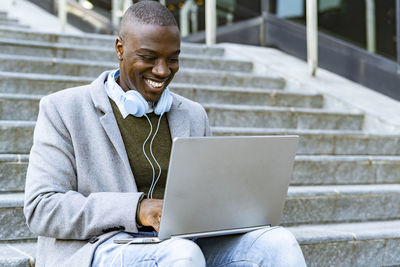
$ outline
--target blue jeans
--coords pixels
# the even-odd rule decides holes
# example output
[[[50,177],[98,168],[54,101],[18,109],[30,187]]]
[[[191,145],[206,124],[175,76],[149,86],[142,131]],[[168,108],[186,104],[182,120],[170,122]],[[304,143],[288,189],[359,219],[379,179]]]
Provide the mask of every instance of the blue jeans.
[[[132,237],[132,235],[125,233],[120,233],[105,242],[98,247],[95,253],[92,263],[93,267],[127,266],[160,267],[185,267],[208,266],[212,267],[223,266],[229,267],[282,266],[288,267],[293,266],[299,267],[306,266],[302,252],[294,236],[287,230],[281,227],[273,227],[254,231],[244,234],[231,235],[206,238],[200,238],[194,241],[177,238],[170,239],[157,244],[143,244],[119,245],[113,243],[113,239],[119,239]]]

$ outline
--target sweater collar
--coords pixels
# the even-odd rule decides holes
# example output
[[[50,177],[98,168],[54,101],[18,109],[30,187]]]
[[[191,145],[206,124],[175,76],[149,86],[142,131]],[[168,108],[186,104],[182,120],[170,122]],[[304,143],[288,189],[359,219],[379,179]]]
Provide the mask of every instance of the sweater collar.
[[[172,138],[179,137],[185,137],[189,136],[190,132],[190,124],[189,111],[184,104],[177,95],[171,92],[173,99],[171,110],[167,113],[167,117]],[[91,84],[91,88],[90,92],[94,105],[98,110],[102,112],[104,116],[110,118],[110,121],[105,122],[104,127],[111,127],[110,130],[117,125],[109,99],[105,89],[105,82],[110,72],[111,71],[105,71],[95,80]],[[112,121],[111,118],[114,118]]]

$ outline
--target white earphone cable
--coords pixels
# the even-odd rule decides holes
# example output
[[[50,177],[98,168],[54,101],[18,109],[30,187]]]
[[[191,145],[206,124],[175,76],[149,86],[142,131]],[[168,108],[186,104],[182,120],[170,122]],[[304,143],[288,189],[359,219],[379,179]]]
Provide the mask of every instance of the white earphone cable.
[[[114,263],[118,255],[119,257],[120,255],[120,262],[121,260],[120,266],[123,267],[123,253],[124,251],[129,245],[134,243],[134,240],[131,241],[127,243],[122,245],[119,249],[119,253],[118,253],[114,256],[110,266],[114,266]]]
[[[154,134],[150,143],[150,153],[153,159],[156,163],[159,169],[159,172],[157,177],[154,182],[151,186],[149,191],[150,193],[150,198],[154,197],[153,196],[153,193],[156,185],[161,175],[162,170],[160,165],[158,161],[156,159],[153,153],[152,149],[152,145],[157,133],[158,133],[159,128],[161,120],[163,113],[160,116],[158,121],[156,130]]]
[[[153,185],[155,178],[155,169],[151,161],[147,155],[145,151],[145,145],[148,140],[150,137],[152,133],[152,125],[150,120],[146,114],[144,115],[149,123],[150,127],[150,131],[148,136],[144,142],[142,148],[142,150],[147,160],[151,166],[153,175],[152,176],[152,181],[151,185]],[[149,198],[153,198],[150,195],[150,190],[152,186],[150,186],[148,193]]]

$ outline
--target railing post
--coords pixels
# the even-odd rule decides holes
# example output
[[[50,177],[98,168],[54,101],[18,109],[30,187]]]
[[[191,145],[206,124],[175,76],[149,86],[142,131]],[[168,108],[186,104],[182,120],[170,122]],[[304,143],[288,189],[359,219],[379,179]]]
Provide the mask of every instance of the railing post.
[[[191,9],[191,27],[192,33],[194,33],[198,32],[198,6],[194,3],[193,2]]]
[[[260,35],[260,44],[261,46],[265,46],[266,44],[266,30],[267,18],[270,11],[270,1],[268,0],[262,0],[261,3],[261,16]]]
[[[118,15],[122,15],[132,4],[132,0],[124,0],[123,5],[123,7],[121,11],[123,11]]]
[[[376,37],[375,16],[375,0],[366,0],[366,22],[367,50],[372,53],[376,53]]]
[[[58,15],[60,23],[60,30],[61,32],[65,32],[67,20],[67,0],[58,0]]]
[[[309,68],[310,74],[315,77],[318,64],[318,28],[317,5],[317,0],[307,0],[306,12],[307,30],[307,60]]]
[[[119,27],[119,15],[118,17],[119,9],[119,0],[112,0],[112,5],[111,16],[112,24],[117,27]]]
[[[208,46],[213,45],[216,43],[216,0],[206,0],[205,4],[206,4],[205,8],[206,10],[205,14],[206,18],[206,43]]]
[[[396,0],[396,32],[397,32],[396,36],[397,40],[397,64],[398,66],[397,71],[399,75],[400,73],[400,0]]]

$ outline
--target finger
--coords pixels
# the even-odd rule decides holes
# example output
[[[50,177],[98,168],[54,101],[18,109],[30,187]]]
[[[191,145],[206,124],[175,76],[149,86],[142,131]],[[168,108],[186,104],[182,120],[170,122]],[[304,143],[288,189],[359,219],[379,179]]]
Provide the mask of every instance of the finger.
[[[150,224],[149,225],[153,227],[157,232],[160,225],[159,215],[158,217],[158,215],[154,215],[150,218],[149,219]]]
[[[157,232],[159,232],[160,222],[159,220],[158,220],[153,227]]]

